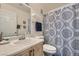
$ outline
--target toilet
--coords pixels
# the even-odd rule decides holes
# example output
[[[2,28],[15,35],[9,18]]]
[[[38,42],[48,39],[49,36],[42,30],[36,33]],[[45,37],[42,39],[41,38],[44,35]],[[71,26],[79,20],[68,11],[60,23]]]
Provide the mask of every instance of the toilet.
[[[55,54],[56,52],[56,48],[55,47],[48,44],[44,44],[43,47],[44,54],[47,56],[51,56]]]

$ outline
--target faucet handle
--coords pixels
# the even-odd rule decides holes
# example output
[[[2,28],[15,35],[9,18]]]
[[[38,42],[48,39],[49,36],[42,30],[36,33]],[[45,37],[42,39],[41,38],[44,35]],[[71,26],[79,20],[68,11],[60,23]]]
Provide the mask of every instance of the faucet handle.
[[[3,33],[4,32],[1,32],[1,36]]]
[[[0,37],[0,41],[2,41],[2,38],[3,32],[1,32]]]

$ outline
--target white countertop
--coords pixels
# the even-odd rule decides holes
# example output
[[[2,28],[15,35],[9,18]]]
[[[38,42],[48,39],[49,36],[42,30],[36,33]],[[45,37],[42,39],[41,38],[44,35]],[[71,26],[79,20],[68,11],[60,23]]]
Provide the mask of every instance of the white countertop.
[[[13,44],[11,43],[3,45],[0,45],[0,56],[3,56],[12,55],[16,53],[21,52],[21,50],[30,48],[32,46],[36,44],[44,41],[43,39],[39,39],[31,38],[32,39],[19,40],[17,43]]]

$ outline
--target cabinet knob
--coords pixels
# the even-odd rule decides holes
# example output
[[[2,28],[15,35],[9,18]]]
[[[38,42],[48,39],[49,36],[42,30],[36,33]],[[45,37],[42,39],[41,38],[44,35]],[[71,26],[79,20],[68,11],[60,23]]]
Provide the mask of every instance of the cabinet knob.
[[[32,50],[29,51],[29,56],[32,56]]]
[[[34,49],[33,49],[29,51],[29,56],[34,56]]]

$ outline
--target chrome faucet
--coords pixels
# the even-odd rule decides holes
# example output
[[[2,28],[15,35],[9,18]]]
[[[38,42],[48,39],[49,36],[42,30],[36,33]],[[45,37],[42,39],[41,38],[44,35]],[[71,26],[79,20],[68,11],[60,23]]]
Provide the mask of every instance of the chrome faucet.
[[[21,35],[23,36],[19,37],[19,40],[24,40],[25,39],[25,35]]]
[[[2,38],[3,32],[1,32],[0,35],[0,43],[3,39]]]

